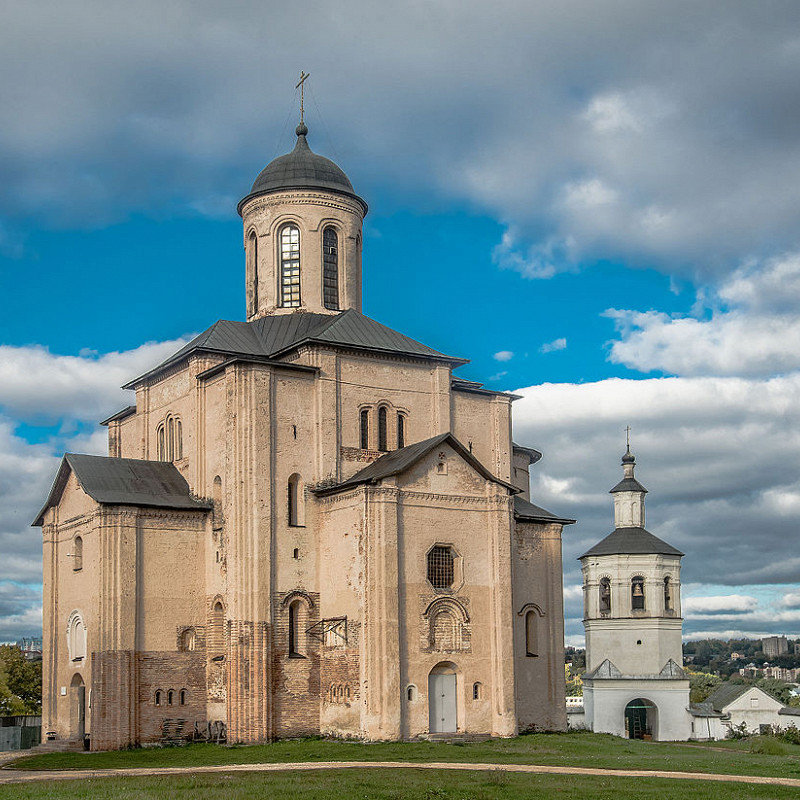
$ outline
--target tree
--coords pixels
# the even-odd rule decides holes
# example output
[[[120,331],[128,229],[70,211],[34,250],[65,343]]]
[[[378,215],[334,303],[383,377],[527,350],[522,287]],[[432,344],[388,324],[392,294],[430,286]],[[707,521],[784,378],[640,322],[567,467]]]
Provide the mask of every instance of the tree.
[[[709,673],[701,672],[696,673],[692,672],[689,674],[690,684],[690,701],[694,703],[700,703],[707,699],[722,683],[722,679],[718,676]]]
[[[0,714],[8,715],[29,714],[41,714],[41,662],[27,661],[19,647],[11,645],[0,645]]]
[[[766,691],[785,705],[788,705],[792,697],[791,690],[793,686],[781,680],[772,678],[762,678],[756,682],[756,686]]]

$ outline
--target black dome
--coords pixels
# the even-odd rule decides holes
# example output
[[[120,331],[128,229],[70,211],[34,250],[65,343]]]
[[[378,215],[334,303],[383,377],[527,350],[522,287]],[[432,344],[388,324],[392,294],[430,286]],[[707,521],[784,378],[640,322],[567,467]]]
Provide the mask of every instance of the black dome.
[[[242,204],[252,196],[283,189],[300,188],[311,188],[324,189],[345,194],[359,199],[366,209],[366,203],[355,195],[353,187],[343,170],[330,160],[311,151],[306,139],[307,127],[301,123],[296,131],[298,137],[294,149],[289,153],[275,159],[266,166],[254,181],[250,194],[239,203],[240,213]]]

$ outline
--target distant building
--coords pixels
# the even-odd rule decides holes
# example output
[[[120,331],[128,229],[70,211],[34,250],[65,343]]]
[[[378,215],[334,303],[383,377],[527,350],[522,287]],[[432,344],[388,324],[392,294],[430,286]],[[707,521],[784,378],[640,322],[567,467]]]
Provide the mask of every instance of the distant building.
[[[24,657],[30,661],[42,661],[42,638],[24,638],[16,643],[16,646],[19,647]]]
[[[781,702],[759,687],[745,684],[734,684],[727,682],[719,687],[702,705],[719,716],[716,725],[716,735],[708,738],[724,738],[729,728],[745,724],[750,732],[761,732],[774,726],[786,728],[793,724],[797,726],[800,721],[800,710],[783,706]]]
[[[776,657],[788,653],[789,651],[788,641],[786,636],[773,636],[761,639],[763,654],[768,657]]]

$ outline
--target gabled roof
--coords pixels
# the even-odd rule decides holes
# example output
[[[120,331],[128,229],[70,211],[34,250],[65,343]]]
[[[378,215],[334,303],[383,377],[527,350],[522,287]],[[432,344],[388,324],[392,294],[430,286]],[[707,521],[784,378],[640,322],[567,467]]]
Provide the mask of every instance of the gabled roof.
[[[628,477],[623,479],[609,491],[609,493],[628,492],[630,491],[637,492],[647,493],[646,488],[637,480],[633,477]]]
[[[749,684],[736,684],[729,682],[725,682],[720,686],[707,698],[706,702],[710,704],[713,709],[718,712],[722,712],[728,706],[744,694],[749,690],[754,687]]]
[[[136,409],[136,405],[129,405],[129,406],[103,420],[99,424],[102,426],[108,426],[111,422],[123,419],[135,413]]]
[[[306,343],[318,343],[373,352],[412,356],[446,362],[455,366],[467,363],[466,360],[445,355],[368,317],[353,309],[348,309],[338,314],[297,313],[268,316],[249,322],[220,320],[196,337],[172,356],[153,369],[122,387],[132,389],[142,380],[180,362],[194,352],[205,352],[233,356],[279,357]]]
[[[41,527],[45,512],[59,501],[70,473],[74,473],[82,489],[97,502],[103,504],[144,506],[188,510],[207,510],[213,507],[212,501],[200,500],[192,496],[188,484],[173,463],[77,454],[66,454],[63,458],[48,498],[32,525]]]
[[[514,496],[514,509],[515,519],[522,521],[553,522],[558,522],[564,524],[575,524],[575,519],[560,518],[548,511],[529,502],[520,496]]]
[[[450,432],[389,452],[376,460],[344,482],[331,486],[318,488],[313,491],[320,496],[338,492],[358,485],[377,482],[381,480],[401,473],[408,469],[434,449],[446,443],[480,474],[486,479],[502,485],[514,493],[520,491],[515,487],[491,474],[471,452],[460,443]]]
[[[640,527],[618,528],[583,554],[579,559],[589,556],[595,556],[625,554],[650,554],[669,555],[683,557],[682,552]]]

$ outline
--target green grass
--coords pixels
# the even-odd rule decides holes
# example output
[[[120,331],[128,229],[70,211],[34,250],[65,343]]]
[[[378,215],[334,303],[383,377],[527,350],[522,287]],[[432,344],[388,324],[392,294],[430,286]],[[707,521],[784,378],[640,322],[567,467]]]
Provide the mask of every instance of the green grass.
[[[662,770],[771,776],[800,778],[800,746],[782,744],[783,754],[751,752],[752,742],[723,742],[715,745],[658,743],[627,740],[600,734],[574,733],[570,734],[536,734],[479,743],[455,744],[425,742],[364,744],[317,739],[278,742],[265,745],[223,747],[212,745],[195,745],[179,748],[156,748],[98,753],[51,753],[23,758],[13,764],[14,768],[31,769],[56,769],[157,767],[313,761],[382,761],[520,763],[606,768]]]
[[[290,800],[415,800],[548,800],[555,798],[590,800],[786,800],[799,796],[797,788],[663,779],[600,778],[563,775],[522,775],[493,772],[435,772],[419,770],[347,770],[303,773],[241,774],[138,778],[114,778],[80,781],[62,781],[0,787],[0,798],[19,800],[103,800],[193,800],[216,797],[232,800],[269,799]]]

